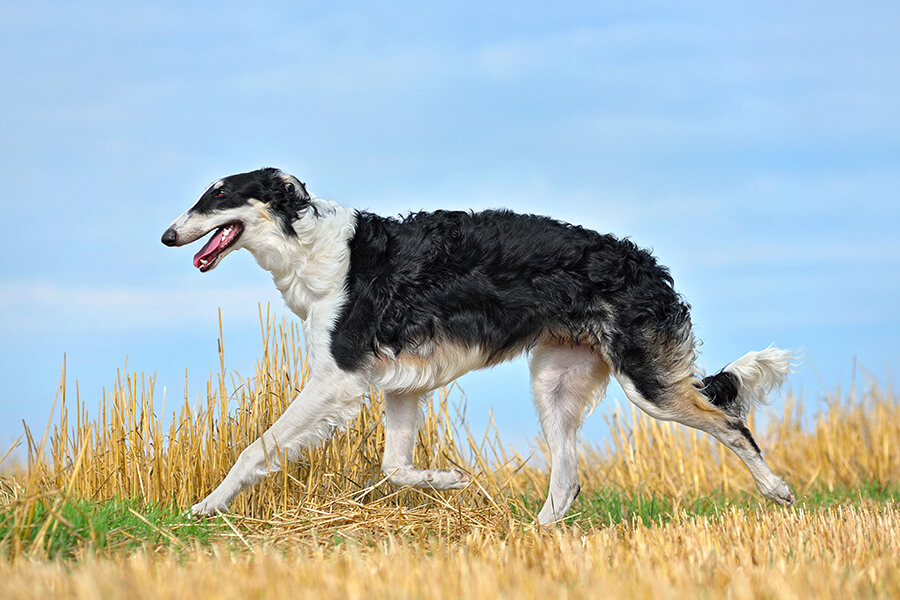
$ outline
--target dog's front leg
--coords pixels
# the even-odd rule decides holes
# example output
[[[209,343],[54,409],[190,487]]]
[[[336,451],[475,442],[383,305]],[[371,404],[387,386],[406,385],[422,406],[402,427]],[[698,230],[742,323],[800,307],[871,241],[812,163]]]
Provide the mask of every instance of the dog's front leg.
[[[208,515],[225,511],[229,503],[240,491],[282,468],[282,456],[287,460],[295,460],[303,449],[327,438],[335,427],[341,425],[357,412],[364,389],[362,383],[345,377],[317,378],[313,376],[281,416],[266,432],[243,451],[220,485],[204,499],[191,508],[194,516]]]

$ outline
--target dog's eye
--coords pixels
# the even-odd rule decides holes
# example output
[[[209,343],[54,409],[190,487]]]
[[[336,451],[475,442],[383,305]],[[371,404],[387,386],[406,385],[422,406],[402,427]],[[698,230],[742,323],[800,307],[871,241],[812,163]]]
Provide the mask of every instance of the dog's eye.
[[[214,197],[217,198],[222,198],[226,196],[226,193],[224,189],[220,189],[215,192]]]

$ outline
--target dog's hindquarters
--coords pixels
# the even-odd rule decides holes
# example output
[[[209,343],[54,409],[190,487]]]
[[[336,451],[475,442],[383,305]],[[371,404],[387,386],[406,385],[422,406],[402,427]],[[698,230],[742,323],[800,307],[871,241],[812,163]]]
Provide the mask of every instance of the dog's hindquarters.
[[[542,523],[558,520],[568,511],[579,490],[576,463],[575,438],[591,393],[604,386],[610,372],[617,378],[630,401],[655,418],[674,421],[708,432],[738,455],[747,466],[764,496],[782,504],[792,504],[795,498],[785,483],[771,472],[745,422],[754,404],[761,402],[768,391],[782,382],[790,370],[791,353],[775,349],[747,354],[713,376],[702,378],[697,364],[689,307],[675,291],[671,275],[648,254],[627,241],[596,238],[596,246],[586,245],[583,260],[576,264],[582,302],[560,303],[558,313],[566,316],[555,331],[575,331],[570,337],[562,335],[555,346],[546,339],[534,349],[531,366],[535,400],[552,459],[548,498],[537,519]],[[548,295],[548,305],[553,305],[558,296]]]
[[[789,487],[771,471],[763,458],[761,450],[745,423],[754,405],[764,402],[767,392],[781,384],[789,373],[793,356],[790,352],[773,348],[757,352],[751,352],[730,364],[718,373],[701,379],[694,361],[695,356],[689,318],[680,325],[680,330],[668,337],[657,332],[639,339],[644,343],[637,351],[632,350],[627,361],[617,360],[615,352],[611,356],[613,371],[629,400],[654,418],[674,421],[704,431],[719,440],[742,460],[752,475],[759,490],[766,497],[782,505],[793,505],[794,496]]]
[[[592,252],[585,263],[584,277],[590,282],[592,296],[601,298],[600,309],[594,311],[596,343],[629,400],[653,417],[675,421],[709,433],[737,454],[750,470],[760,491],[767,497],[781,504],[790,504],[795,499],[789,488],[769,470],[745,422],[753,406],[763,401],[770,390],[781,384],[790,371],[792,353],[773,348],[750,353],[728,365],[718,374],[702,379],[697,361],[689,307],[675,291],[671,274],[651,256],[625,240],[613,246],[620,259],[614,263],[608,260],[609,252]],[[609,287],[610,276],[604,270],[615,270],[615,286]]]

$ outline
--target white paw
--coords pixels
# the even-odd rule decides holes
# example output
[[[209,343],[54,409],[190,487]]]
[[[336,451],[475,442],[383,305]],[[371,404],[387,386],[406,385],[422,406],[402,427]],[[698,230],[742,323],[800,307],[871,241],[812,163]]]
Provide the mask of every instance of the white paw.
[[[440,490],[455,489],[462,489],[469,485],[471,481],[469,475],[457,469],[444,471],[426,471],[424,481],[425,486]]]
[[[389,479],[394,485],[403,486],[412,486],[439,490],[456,489],[463,489],[471,483],[471,479],[469,475],[457,469],[451,470],[418,470],[406,467],[398,469],[389,475]]]
[[[787,506],[792,506],[795,502],[795,495],[787,484],[782,480],[778,479],[772,487],[767,489],[759,488],[762,494],[767,498],[780,505]]]
[[[191,507],[191,515],[196,518],[214,515],[220,513],[227,512],[227,503],[217,503],[209,497]]]
[[[562,521],[581,491],[581,487],[577,480],[554,493],[551,491],[537,518],[537,523],[541,525],[545,525]],[[563,500],[557,502],[558,498]]]
[[[568,511],[568,507],[564,510],[556,510],[554,506],[548,501],[543,507],[538,516],[535,522],[540,525],[548,525],[562,522]]]
[[[468,486],[471,482],[471,477],[466,473],[457,469],[448,472],[451,480],[448,484],[448,489],[462,489]]]

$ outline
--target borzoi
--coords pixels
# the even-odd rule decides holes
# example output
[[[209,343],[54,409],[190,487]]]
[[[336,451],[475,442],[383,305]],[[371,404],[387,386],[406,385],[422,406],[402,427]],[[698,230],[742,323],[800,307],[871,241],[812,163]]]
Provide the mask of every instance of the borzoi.
[[[349,209],[313,196],[298,179],[273,168],[225,177],[209,186],[196,203],[163,233],[162,243],[178,247],[215,232],[192,260],[202,273],[214,269],[231,251],[245,247],[272,276],[288,307],[302,319],[311,368],[310,380],[280,418],[241,454],[221,484],[191,510],[197,516],[223,511],[240,491],[283,467],[279,461],[296,459],[304,448],[320,441],[355,413],[370,385],[381,387],[385,398],[385,447],[382,468],[393,484],[455,490],[469,485],[471,476],[459,470],[418,470],[412,463],[419,403],[423,395],[473,369],[489,367],[527,352],[529,356],[534,399],[552,459],[549,492],[537,520],[546,524],[563,519],[579,492],[576,439],[585,411],[595,394],[603,391],[611,374],[619,381],[628,399],[656,419],[671,420],[709,433],[744,461],[763,496],[785,506],[795,502],[791,489],[769,469],[745,422],[750,412],[790,371],[792,354],[773,348],[747,354],[713,375],[704,377],[698,367],[688,305],[675,291],[669,271],[632,242],[546,218],[507,211],[414,213],[401,220]]]

